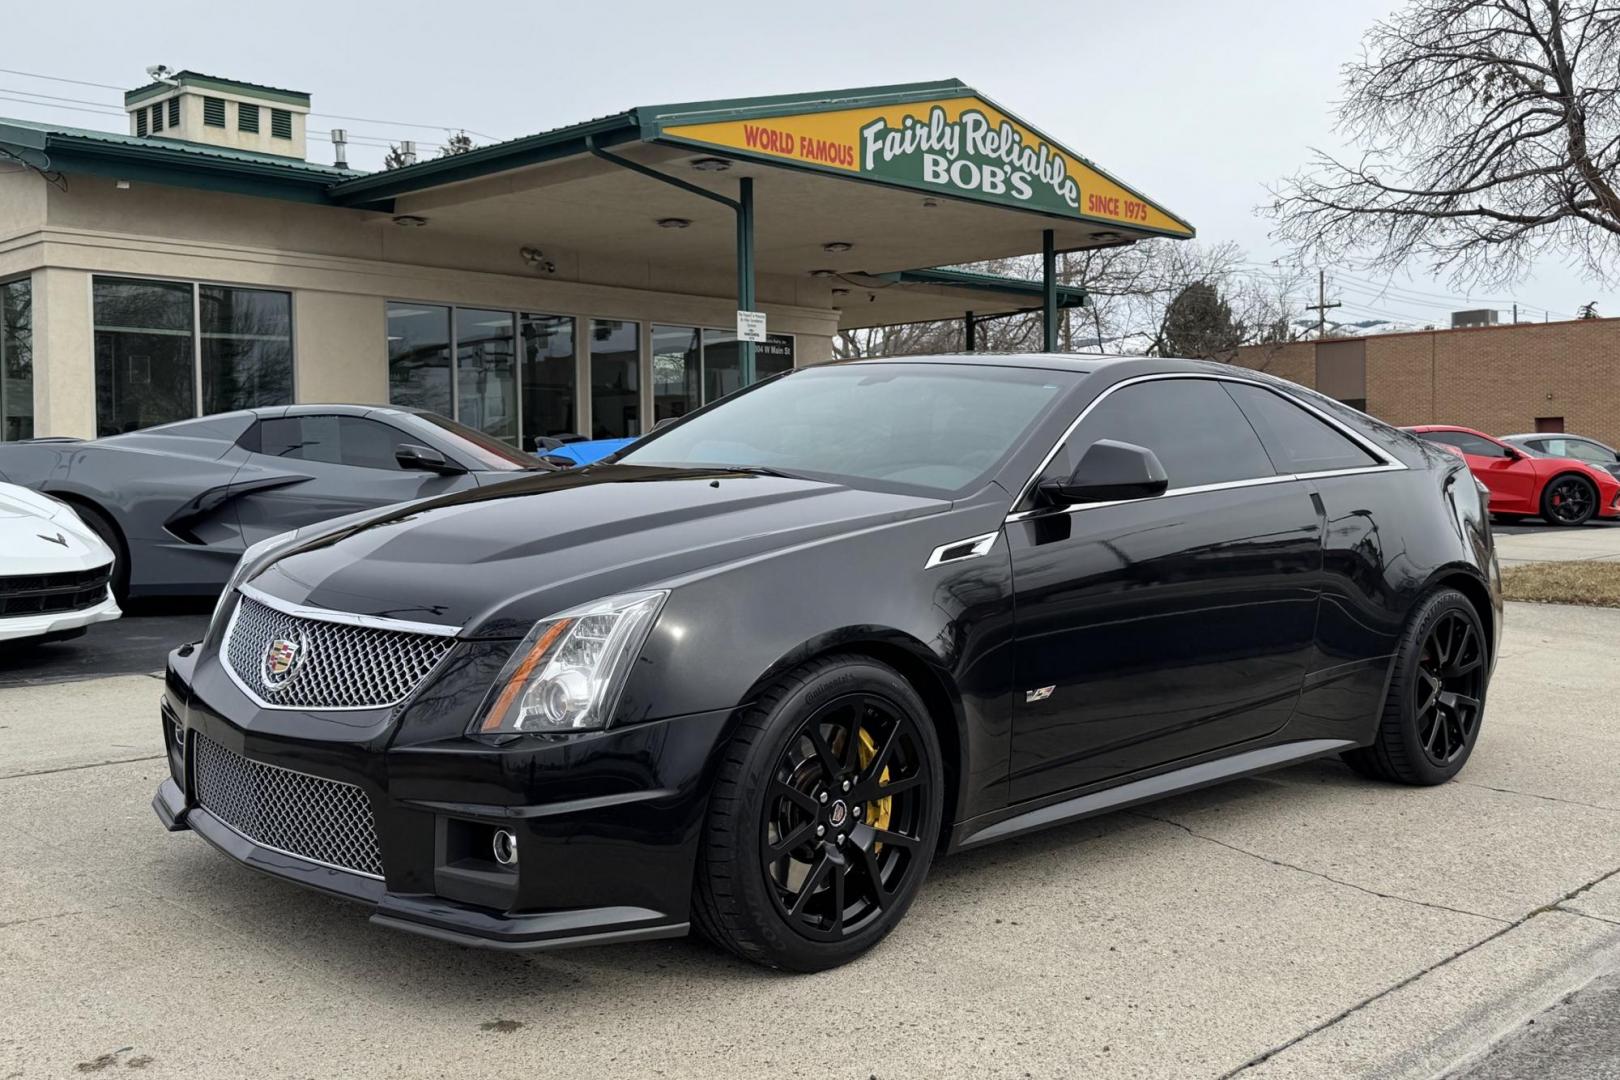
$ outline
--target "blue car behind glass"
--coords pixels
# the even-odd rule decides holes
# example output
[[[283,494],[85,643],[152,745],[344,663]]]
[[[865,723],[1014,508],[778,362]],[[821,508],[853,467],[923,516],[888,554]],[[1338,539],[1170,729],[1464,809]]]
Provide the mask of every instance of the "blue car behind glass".
[[[535,453],[543,459],[565,467],[576,467],[592,463],[613,454],[634,442],[636,438],[614,438],[590,440],[567,441],[547,439],[543,441],[556,445],[536,447]]]

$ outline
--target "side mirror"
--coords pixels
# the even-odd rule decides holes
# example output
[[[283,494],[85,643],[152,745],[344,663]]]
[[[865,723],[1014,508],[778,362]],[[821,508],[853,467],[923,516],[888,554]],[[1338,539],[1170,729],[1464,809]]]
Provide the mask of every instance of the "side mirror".
[[[1150,497],[1162,494],[1168,487],[1168,475],[1153,452],[1141,446],[1102,438],[1091,445],[1084,453],[1069,478],[1048,480],[1041,484],[1039,490],[1052,505],[1070,505]]]
[[[676,422],[680,417],[665,417],[656,421],[651,430],[656,431]]]
[[[1512,446],[1504,446],[1504,455],[1508,460],[1513,461],[1523,460],[1526,456],[1524,452]]]
[[[395,447],[395,460],[404,469],[425,471],[443,475],[460,475],[468,472],[465,468],[449,461],[441,451],[417,444],[402,443]]]

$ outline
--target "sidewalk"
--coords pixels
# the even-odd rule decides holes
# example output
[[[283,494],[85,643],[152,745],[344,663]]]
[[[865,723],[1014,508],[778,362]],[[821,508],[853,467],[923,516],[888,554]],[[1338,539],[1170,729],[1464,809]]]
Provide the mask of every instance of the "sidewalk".
[[[1620,561],[1620,528],[1606,525],[1587,525],[1569,528],[1540,527],[1532,531],[1520,531],[1518,526],[1511,531],[1495,530],[1496,546],[1500,563],[1503,568],[1535,562],[1566,561]]]

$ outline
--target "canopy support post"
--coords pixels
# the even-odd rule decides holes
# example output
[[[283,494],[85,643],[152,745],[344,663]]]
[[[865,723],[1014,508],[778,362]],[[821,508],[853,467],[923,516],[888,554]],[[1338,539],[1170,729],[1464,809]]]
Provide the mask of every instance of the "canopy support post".
[[[972,311],[966,311],[965,316],[965,352],[972,353],[977,351],[976,334],[976,324],[974,315]]]
[[[755,291],[754,212],[752,178],[739,179],[739,198],[732,199],[603,149],[595,143],[593,135],[586,135],[585,140],[587,148],[596,157],[698,196],[717,202],[733,210],[736,220],[737,301],[739,310],[754,311]],[[754,382],[756,371],[755,342],[742,340],[739,344],[740,377],[744,387]]]
[[[1058,341],[1056,259],[1054,230],[1043,230],[1042,271],[1043,299],[1043,351],[1050,353],[1056,352]]]
[[[739,310],[755,311],[754,228],[754,215],[752,178],[744,177],[739,179],[739,196],[736,206],[736,224],[738,295]],[[741,384],[749,387],[756,379],[756,343],[749,340],[739,342],[740,352]]]

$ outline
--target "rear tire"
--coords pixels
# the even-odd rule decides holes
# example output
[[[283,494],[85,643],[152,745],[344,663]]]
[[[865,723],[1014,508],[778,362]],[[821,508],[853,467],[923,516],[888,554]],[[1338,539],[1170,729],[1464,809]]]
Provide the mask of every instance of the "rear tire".
[[[113,570],[110,586],[115,599],[122,607],[128,602],[130,567],[127,547],[120,531],[102,511],[85,503],[74,501],[69,503],[86,525],[90,527],[114,554]]]
[[[1586,477],[1571,473],[1556,476],[1545,485],[1540,502],[1542,519],[1552,526],[1574,526],[1584,524],[1596,515],[1598,507],[1598,493],[1595,485]]]
[[[1421,600],[1402,635],[1387,697],[1373,744],[1344,753],[1342,757],[1355,771],[1367,777],[1412,785],[1438,785],[1457,775],[1469,759],[1482,725],[1490,659],[1481,619],[1470,601],[1457,590],[1443,587]]]
[[[925,705],[911,685],[893,669],[861,655],[840,655],[814,661],[778,679],[747,709],[720,762],[700,847],[694,882],[693,923],[703,937],[745,959],[794,972],[815,972],[844,964],[876,945],[903,917],[926,877],[938,840],[944,784],[938,739]]]

